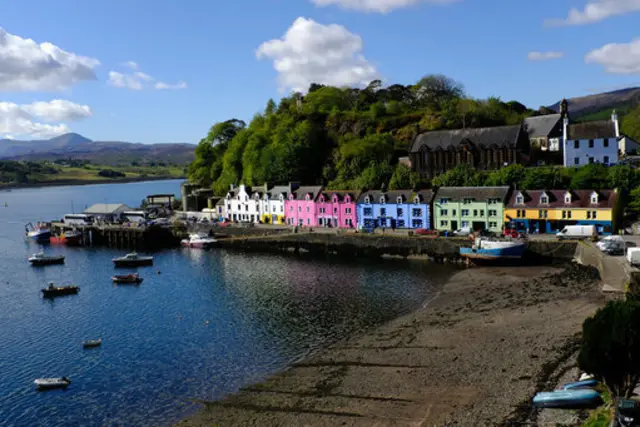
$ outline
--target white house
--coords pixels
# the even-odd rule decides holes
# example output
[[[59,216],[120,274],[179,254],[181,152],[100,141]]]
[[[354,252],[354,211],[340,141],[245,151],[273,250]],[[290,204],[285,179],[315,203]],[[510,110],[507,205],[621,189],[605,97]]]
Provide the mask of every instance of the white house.
[[[262,222],[269,224],[285,224],[285,201],[288,195],[299,187],[299,183],[289,183],[289,186],[275,186],[264,193],[263,197],[262,216]]]
[[[232,184],[230,189],[225,198],[226,208],[225,212],[226,218],[232,221],[247,222],[257,222],[259,218],[255,211],[255,202],[251,198],[251,187],[246,187],[245,185],[241,185],[237,188]]]
[[[563,162],[565,167],[578,167],[593,163],[599,163],[607,165],[612,165],[618,163],[619,151],[619,144],[618,140],[620,136],[618,118],[614,110],[610,120],[598,121],[574,124],[570,124],[566,115],[563,121],[563,142],[564,146],[563,157]]]

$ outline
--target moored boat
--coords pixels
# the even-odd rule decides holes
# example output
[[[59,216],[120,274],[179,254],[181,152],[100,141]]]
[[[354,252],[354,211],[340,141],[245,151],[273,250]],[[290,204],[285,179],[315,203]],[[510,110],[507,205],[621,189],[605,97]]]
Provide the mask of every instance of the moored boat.
[[[121,275],[116,275],[112,276],[112,281],[117,284],[140,284],[143,280],[142,276],[141,278],[136,272],[135,274]]]
[[[577,389],[572,390],[549,392],[538,392],[533,399],[533,405],[542,408],[582,408],[598,406],[602,401],[600,394],[594,390],[588,389]]]
[[[60,236],[52,236],[49,241],[53,244],[63,244],[71,246],[76,246],[82,244],[82,233],[75,231],[71,231],[58,235]]]
[[[576,382],[570,383],[563,385],[561,389],[564,390],[569,390],[582,389],[594,387],[598,385],[599,383],[600,382],[594,379],[586,379],[588,380],[583,380]]]
[[[28,258],[28,261],[33,265],[38,266],[56,264],[62,264],[65,260],[65,256],[60,255],[54,256],[46,256],[43,251],[39,253],[35,254]]]
[[[59,378],[40,378],[35,380],[34,383],[38,390],[44,390],[61,388],[65,388],[69,386],[71,382],[67,377],[61,377]]]
[[[153,257],[149,256],[141,256],[136,253],[131,253],[122,257],[116,258],[112,260],[116,267],[136,266],[149,265],[153,265]]]
[[[25,226],[27,237],[32,240],[39,243],[49,242],[51,235],[51,231],[48,224],[38,222],[35,227],[30,223]]]
[[[471,248],[460,248],[460,256],[472,259],[494,260],[521,259],[525,252],[526,248],[526,242],[517,240],[500,240],[481,237],[475,239]]]
[[[195,234],[190,234],[189,238],[181,241],[182,246],[193,248],[200,248],[205,249],[210,248],[214,246],[218,243],[216,239],[208,236],[207,234],[201,233],[193,233]]]
[[[92,340],[88,340],[83,342],[83,348],[92,348],[100,346],[102,342],[101,338],[97,338],[99,339]]]
[[[77,294],[80,288],[76,285],[60,286],[56,286],[51,282],[48,287],[44,288],[41,290],[45,298],[49,298],[57,296],[69,295],[73,294]]]

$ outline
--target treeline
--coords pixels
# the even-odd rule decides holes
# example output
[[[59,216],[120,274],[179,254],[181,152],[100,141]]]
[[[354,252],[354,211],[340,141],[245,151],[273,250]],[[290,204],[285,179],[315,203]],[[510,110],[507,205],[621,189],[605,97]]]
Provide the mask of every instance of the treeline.
[[[233,119],[215,124],[195,149],[195,159],[188,169],[189,180],[211,188],[219,195],[225,194],[231,184],[259,185],[265,182],[278,183],[297,181],[307,184],[321,184],[333,189],[364,189],[379,188],[384,185],[391,189],[424,184],[404,166],[398,164],[398,157],[406,156],[409,145],[418,133],[431,130],[518,124],[527,116],[550,113],[545,109],[534,111],[515,101],[504,102],[497,98],[481,100],[468,97],[460,84],[444,76],[431,74],[413,85],[392,85],[384,88],[379,80],[371,82],[365,89],[335,87],[312,84],[306,96],[298,93],[282,99],[278,105],[270,99],[263,113],[256,114],[248,126],[244,121]]]
[[[54,167],[46,164],[36,162],[4,161],[0,161],[0,183],[19,183],[21,184],[30,182],[30,177],[36,175],[56,174],[60,171]]]

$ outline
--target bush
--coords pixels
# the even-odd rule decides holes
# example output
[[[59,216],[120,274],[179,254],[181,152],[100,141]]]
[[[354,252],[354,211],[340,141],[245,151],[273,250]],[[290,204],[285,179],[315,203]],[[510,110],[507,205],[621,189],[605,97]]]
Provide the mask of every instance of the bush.
[[[126,177],[125,173],[124,173],[110,169],[103,169],[98,172],[98,175],[103,177],[110,178],[117,178]]]

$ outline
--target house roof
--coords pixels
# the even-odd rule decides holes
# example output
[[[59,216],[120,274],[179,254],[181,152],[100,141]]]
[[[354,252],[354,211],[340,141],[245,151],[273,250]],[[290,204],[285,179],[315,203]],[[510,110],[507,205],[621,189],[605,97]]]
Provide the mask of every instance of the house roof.
[[[99,203],[95,204],[84,210],[84,214],[111,214],[119,212],[128,211],[132,209],[124,204],[111,204]]]
[[[499,145],[515,145],[519,138],[522,126],[518,125],[513,125],[509,126],[503,126],[483,128],[475,128],[452,130],[433,131],[421,134],[416,137],[410,151],[415,152],[419,151],[423,146],[432,149],[440,148],[443,149],[455,148],[463,142],[468,141],[476,145],[490,146],[494,144]]]
[[[349,190],[326,190],[319,193],[324,195],[326,199],[330,199],[334,193],[338,196],[339,200],[343,200],[347,195],[350,195],[352,201],[357,201],[360,195],[361,191],[357,190],[353,191]]]
[[[443,187],[439,188],[435,196],[436,199],[445,198],[458,203],[464,199],[471,198],[480,201],[491,199],[499,199],[505,202],[511,188],[507,186],[501,186],[499,187]]]
[[[517,190],[513,192],[506,207],[517,208],[613,208],[617,196],[617,192],[611,189],[599,190],[563,190]],[[541,204],[540,199],[543,193],[546,193],[549,198],[549,204]],[[591,204],[591,196],[595,191],[598,195],[599,204]],[[522,194],[524,198],[524,204],[517,204],[516,199],[519,194]],[[565,195],[568,191],[571,195],[571,203],[565,203]]]
[[[268,192],[270,198],[276,198],[281,195],[283,195],[286,197],[290,190],[290,186],[273,186]]]
[[[323,186],[302,186],[292,193],[295,195],[296,200],[305,200],[307,193],[312,195],[311,199],[315,201],[317,197],[322,190]]]
[[[609,138],[616,138],[616,134],[614,122],[610,120],[600,120],[602,121],[597,121],[574,124],[569,125],[567,131],[567,139],[574,140]]]
[[[427,203],[430,203],[433,197],[433,192],[430,190],[421,190],[417,192],[410,190],[393,190],[385,192],[373,190],[371,191],[366,191],[361,193],[358,199],[358,203],[364,203],[367,196],[371,197],[372,202],[378,202],[384,194],[389,202],[395,202],[400,196],[405,201],[412,201],[416,195],[420,196],[421,200]]]
[[[224,198],[220,198],[216,203],[215,206],[224,206],[225,202],[225,199]]]
[[[550,115],[545,115],[525,118],[524,123],[528,134],[530,138],[548,137],[560,122],[561,120],[561,114],[548,114]]]

